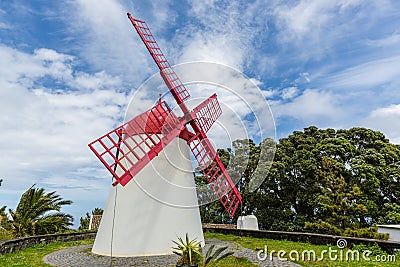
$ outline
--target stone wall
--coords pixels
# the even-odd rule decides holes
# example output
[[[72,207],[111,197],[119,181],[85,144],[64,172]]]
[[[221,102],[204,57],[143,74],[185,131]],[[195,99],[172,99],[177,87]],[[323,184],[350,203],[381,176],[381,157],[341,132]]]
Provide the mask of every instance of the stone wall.
[[[11,253],[17,251],[33,246],[37,244],[45,243],[50,243],[58,241],[64,242],[69,241],[83,240],[88,239],[95,238],[96,234],[95,232],[89,232],[85,233],[69,233],[59,234],[43,235],[28,237],[19,238],[10,240],[0,241],[0,255],[7,253]]]
[[[298,242],[304,242],[319,245],[331,245],[336,246],[338,239],[344,239],[347,243],[347,247],[351,248],[353,244],[361,244],[370,245],[377,244],[385,251],[392,254],[400,250],[400,242],[361,238],[349,237],[338,236],[319,234],[296,232],[268,231],[270,230],[249,230],[237,229],[226,227],[221,228],[216,225],[208,226],[204,225],[202,230],[206,231],[225,234],[230,234],[240,236],[248,236],[258,238],[264,238],[278,240],[286,240]]]

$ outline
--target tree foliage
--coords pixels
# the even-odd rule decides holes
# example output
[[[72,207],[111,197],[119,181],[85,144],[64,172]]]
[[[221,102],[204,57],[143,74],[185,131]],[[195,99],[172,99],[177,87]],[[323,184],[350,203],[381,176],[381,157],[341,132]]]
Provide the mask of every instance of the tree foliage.
[[[221,222],[226,223],[235,222],[240,213],[257,215],[260,226],[264,229],[296,231],[310,231],[323,233],[372,236],[376,233],[375,224],[400,223],[400,146],[391,143],[382,133],[364,128],[353,128],[346,130],[322,129],[312,126],[300,131],[296,131],[287,137],[280,139],[277,145],[272,139],[266,139],[257,146],[252,140],[238,140],[234,142],[232,150],[219,150],[218,153],[225,165],[229,162],[227,169],[236,182],[243,197],[243,206],[232,221],[227,217],[217,201],[200,208],[203,222]],[[248,184],[255,175],[265,180],[255,192],[248,191]],[[268,151],[268,147],[276,146],[274,161],[264,160],[261,151]],[[257,168],[259,164],[266,164],[261,168]]]
[[[72,225],[73,218],[71,215],[61,212],[62,206],[72,204],[72,201],[68,200],[63,200],[62,197],[54,192],[46,193],[43,188],[36,188],[33,186],[23,193],[15,210],[9,209],[9,218],[7,218],[7,222],[2,223],[3,227],[9,230],[13,230],[16,237],[24,236],[45,234],[54,233],[66,230]],[[2,214],[5,214],[4,209]]]
[[[103,209],[99,208],[94,208],[96,209],[92,210],[90,214],[87,212],[85,216],[80,218],[80,225],[78,229],[79,230],[88,230],[89,228],[90,221],[91,215],[102,215],[103,213]]]

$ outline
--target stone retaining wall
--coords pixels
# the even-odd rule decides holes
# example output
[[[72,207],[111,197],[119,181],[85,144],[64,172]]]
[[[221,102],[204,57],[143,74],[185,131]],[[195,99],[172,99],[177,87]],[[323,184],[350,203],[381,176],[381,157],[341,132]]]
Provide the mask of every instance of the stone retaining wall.
[[[95,232],[88,232],[86,233],[70,233],[58,234],[42,235],[36,236],[26,237],[15,239],[10,240],[0,241],[0,255],[7,253],[11,253],[17,251],[33,246],[37,244],[46,243],[50,243],[58,241],[64,242],[68,241],[72,241],[88,239],[95,238],[96,234]]]
[[[278,240],[286,240],[298,242],[305,242],[318,245],[331,245],[336,246],[338,239],[344,239],[347,243],[347,247],[351,248],[353,244],[359,244],[372,245],[377,244],[385,251],[392,254],[400,250],[400,242],[388,241],[382,240],[361,238],[349,237],[338,236],[319,234],[310,233],[294,232],[272,231],[266,230],[250,230],[234,229],[227,227],[221,228],[215,225],[203,227],[203,230],[206,231],[225,234],[231,234],[239,236],[248,236],[258,238],[264,238]]]

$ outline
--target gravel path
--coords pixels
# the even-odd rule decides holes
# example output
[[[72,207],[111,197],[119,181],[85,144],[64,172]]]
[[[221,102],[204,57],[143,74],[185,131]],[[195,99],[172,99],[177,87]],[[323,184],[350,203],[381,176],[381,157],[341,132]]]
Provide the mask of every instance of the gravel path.
[[[111,259],[110,257],[95,255],[90,252],[92,245],[82,245],[57,251],[47,255],[43,259],[44,262],[53,266],[63,266],[74,267],[91,266],[95,267],[106,266],[126,266],[157,267],[174,266],[179,256],[175,255],[159,256],[137,257],[133,257],[113,258],[111,263]],[[254,251],[243,247],[235,243],[223,241],[216,239],[207,239],[204,251],[207,251],[208,247],[214,244],[216,248],[223,246],[228,246],[227,251],[233,251],[236,258],[246,258],[259,266],[284,267],[288,267],[301,266],[291,262],[285,261],[280,261],[277,259],[261,261],[257,260],[257,253]]]

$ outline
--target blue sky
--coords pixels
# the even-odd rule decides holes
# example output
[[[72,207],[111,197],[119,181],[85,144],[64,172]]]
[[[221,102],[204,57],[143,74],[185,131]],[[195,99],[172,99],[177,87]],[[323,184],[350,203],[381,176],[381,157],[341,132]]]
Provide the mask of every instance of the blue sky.
[[[0,192],[0,204],[15,208],[21,193],[34,184],[57,192],[75,203],[66,210],[74,215],[78,225],[80,216],[96,207],[103,207],[110,185],[110,177],[88,150],[87,143],[121,123],[132,92],[136,89],[157,70],[126,16],[126,12],[147,21],[164,52],[172,64],[196,61],[210,61],[230,66],[242,72],[259,86],[270,106],[276,123],[276,138],[285,137],[293,131],[312,125],[322,128],[346,128],[361,126],[381,131],[394,143],[400,144],[400,2],[387,0],[373,1],[356,0],[320,1],[302,0],[294,1],[262,0],[246,1],[128,1],[118,0],[20,1],[0,1],[0,147],[3,156],[0,165],[0,177],[4,179]],[[148,108],[150,103],[137,103]]]

